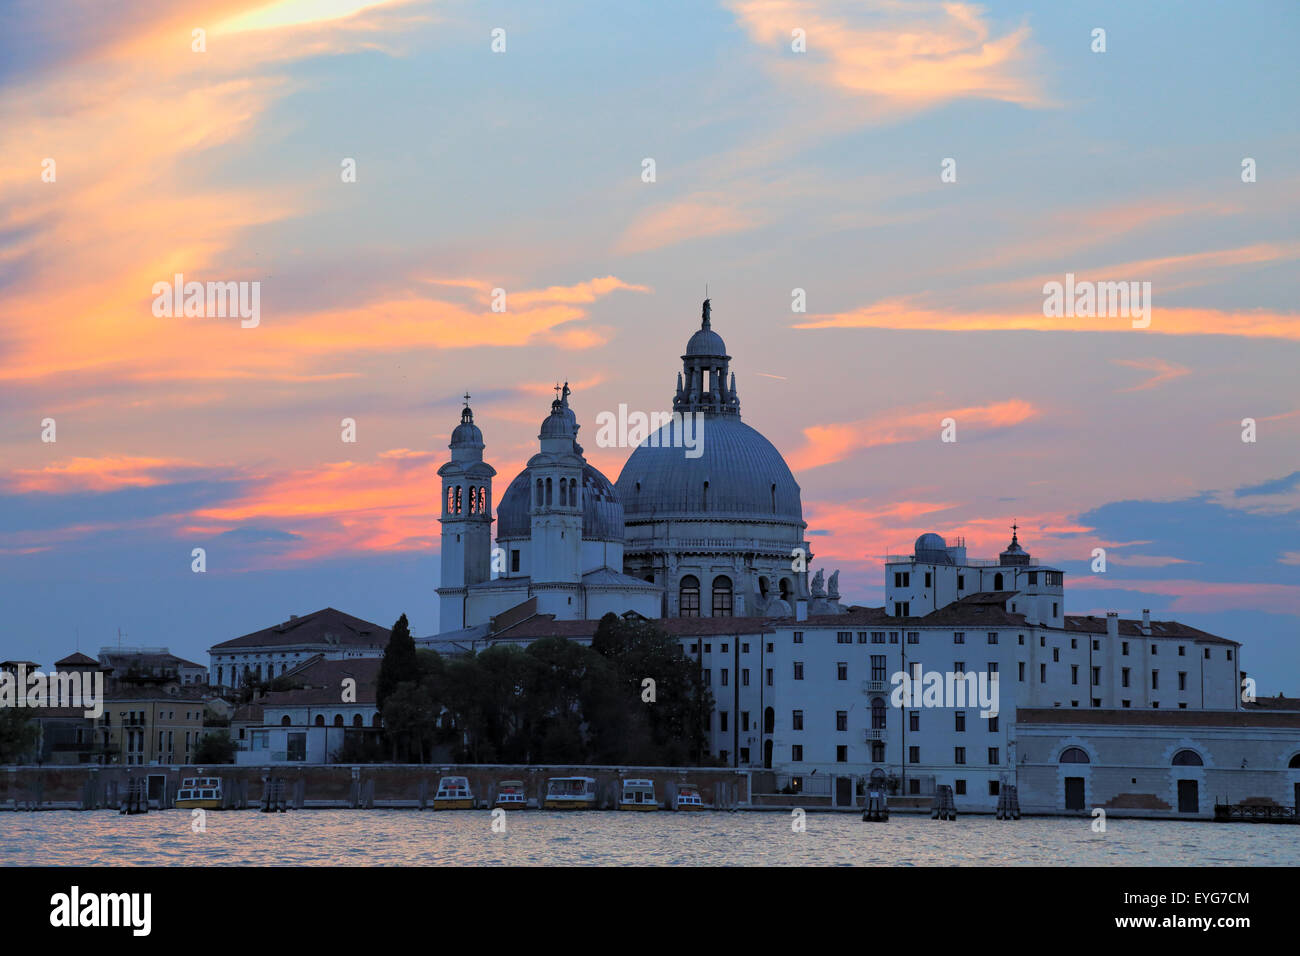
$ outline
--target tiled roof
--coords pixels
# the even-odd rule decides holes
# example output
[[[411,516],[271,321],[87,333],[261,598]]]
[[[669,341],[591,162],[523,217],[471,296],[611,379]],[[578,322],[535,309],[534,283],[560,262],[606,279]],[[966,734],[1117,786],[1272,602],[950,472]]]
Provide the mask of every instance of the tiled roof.
[[[258,700],[264,709],[324,704],[343,705],[342,688],[345,677],[356,680],[355,704],[372,706],[376,701],[376,681],[382,661],[378,658],[331,660],[317,658],[286,676],[292,676],[303,684],[302,688],[285,691],[273,691]]]
[[[1141,620],[1119,619],[1119,634],[1124,637],[1140,638],[1145,636],[1161,638],[1183,638],[1203,643],[1212,643],[1239,646],[1239,642],[1220,637],[1176,621],[1150,621],[1150,635],[1143,634]],[[1107,634],[1107,621],[1106,617],[1066,615],[1064,621],[1064,629],[1069,632],[1079,632],[1099,634]]]
[[[88,656],[79,652],[75,652],[60,660],[55,663],[55,668],[66,667],[72,667],[87,666],[100,667],[100,662],[96,659]]]
[[[1275,726],[1300,728],[1300,713],[1283,711],[1225,711],[1143,708],[1129,709],[1044,708],[1020,709],[1016,711],[1017,725],[1077,725],[1132,726],[1204,727],[1242,728]]]
[[[387,629],[332,608],[326,608],[307,615],[294,618],[279,624],[214,645],[211,650],[224,650],[248,647],[301,645],[386,646],[391,632]]]
[[[1259,697],[1253,702],[1243,705],[1246,709],[1256,709],[1278,711],[1300,711],[1300,698],[1279,696],[1273,697]]]

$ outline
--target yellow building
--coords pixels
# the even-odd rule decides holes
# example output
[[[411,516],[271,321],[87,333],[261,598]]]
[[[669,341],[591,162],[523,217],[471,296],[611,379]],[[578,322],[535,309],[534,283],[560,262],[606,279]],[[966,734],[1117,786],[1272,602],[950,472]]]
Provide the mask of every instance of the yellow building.
[[[153,688],[131,688],[110,693],[104,704],[104,713],[99,722],[99,728],[108,733],[114,763],[129,765],[175,765],[192,763],[199,742],[203,735],[204,702],[199,693],[182,690],[173,693]]]

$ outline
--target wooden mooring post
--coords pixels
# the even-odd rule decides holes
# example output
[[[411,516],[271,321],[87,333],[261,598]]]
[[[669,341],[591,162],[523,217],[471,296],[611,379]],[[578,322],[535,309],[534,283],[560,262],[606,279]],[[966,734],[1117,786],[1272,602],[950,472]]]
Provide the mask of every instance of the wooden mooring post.
[[[1016,785],[1004,785],[1000,787],[996,815],[997,820],[1019,820],[1021,815],[1018,799],[1018,793]]]
[[[955,820],[957,815],[953,798],[952,787],[948,785],[938,785],[932,806],[932,819]]]

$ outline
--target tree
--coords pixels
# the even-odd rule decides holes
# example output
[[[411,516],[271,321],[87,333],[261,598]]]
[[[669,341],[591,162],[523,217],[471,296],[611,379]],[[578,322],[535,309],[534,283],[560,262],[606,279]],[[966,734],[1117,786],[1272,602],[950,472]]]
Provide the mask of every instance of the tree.
[[[12,708],[2,708],[0,712],[0,763],[9,764],[19,763],[34,754],[39,736],[39,732],[37,726],[21,714],[19,710]]]
[[[384,653],[376,684],[376,697],[377,705],[381,711],[389,695],[403,682],[418,682],[420,676],[418,656],[410,630],[406,615],[403,613],[393,626],[389,640]]]
[[[219,731],[215,733],[206,734],[202,737],[195,751],[194,763],[199,765],[218,764],[233,764],[235,760],[235,744],[227,731]]]
[[[387,733],[393,745],[393,757],[396,762],[399,740],[404,744],[405,753],[409,756],[413,743],[418,754],[419,762],[424,763],[426,744],[431,742],[436,729],[437,707],[427,687],[413,682],[402,682],[390,693],[382,709],[383,722]]]

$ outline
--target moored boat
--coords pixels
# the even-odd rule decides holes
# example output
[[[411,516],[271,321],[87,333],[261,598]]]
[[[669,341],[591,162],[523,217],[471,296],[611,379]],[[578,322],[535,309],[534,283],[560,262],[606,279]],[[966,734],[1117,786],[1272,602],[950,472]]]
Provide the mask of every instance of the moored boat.
[[[194,778],[183,778],[174,803],[177,809],[222,809],[223,800],[222,779],[213,777],[196,777]]]
[[[678,785],[675,807],[677,811],[700,811],[706,809],[704,805],[698,788],[692,785]]]
[[[448,776],[440,778],[437,791],[433,801],[433,808],[437,810],[470,809],[474,807],[473,795],[467,778],[463,776]]]
[[[509,810],[515,810],[526,809],[527,805],[525,787],[523,782],[518,780],[507,780],[499,782],[493,806]]]
[[[618,806],[618,810],[647,811],[654,811],[659,809],[656,801],[653,781],[648,779],[623,779],[622,784],[622,790]]]
[[[558,777],[548,779],[546,792],[543,804],[544,809],[571,810],[596,809],[595,779],[591,777]]]

